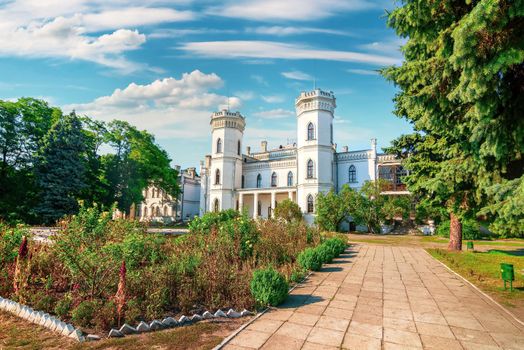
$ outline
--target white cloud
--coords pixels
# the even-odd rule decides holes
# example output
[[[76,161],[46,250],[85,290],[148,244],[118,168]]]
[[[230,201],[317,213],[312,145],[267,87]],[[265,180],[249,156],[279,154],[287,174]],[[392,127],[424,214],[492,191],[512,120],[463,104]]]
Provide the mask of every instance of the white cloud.
[[[227,0],[224,5],[213,7],[207,10],[209,14],[227,17],[238,18],[261,21],[280,21],[284,20],[299,21],[310,21],[313,19],[321,19],[330,17],[344,12],[365,10],[378,7],[373,1],[359,0],[317,0],[313,1],[295,0],[267,0],[263,1],[255,0]]]
[[[280,103],[285,101],[285,99],[283,96],[277,95],[271,95],[267,96],[261,96],[261,97],[265,102],[270,103]]]
[[[257,112],[253,115],[263,119],[280,119],[287,118],[293,116],[295,116],[295,112],[291,110],[287,110],[280,108],[279,109],[275,109]]]
[[[358,69],[347,69],[346,71],[353,74],[364,75],[379,75],[378,71],[374,70]]]
[[[369,51],[386,54],[393,54],[398,55],[401,53],[400,48],[406,43],[406,39],[398,38],[394,38],[384,41],[376,42],[360,45],[359,48]]]
[[[280,73],[285,77],[289,79],[295,80],[306,81],[310,81],[314,79],[312,76],[306,73],[299,71],[295,71],[297,70],[293,71],[285,72]]]
[[[308,59],[349,62],[358,62],[379,65],[387,65],[398,64],[401,62],[400,58],[383,55],[344,51],[328,50],[313,48],[304,45],[267,41],[211,41],[207,42],[190,42],[182,44],[178,49],[203,57],[228,59],[237,58],[255,58],[296,60],[303,59]]]
[[[209,133],[209,117],[212,111],[225,108],[229,105],[232,110],[241,107],[241,100],[237,97],[228,97],[211,92],[223,86],[223,80],[214,73],[206,74],[196,70],[190,73],[184,73],[179,80],[171,77],[156,80],[149,84],[143,85],[132,83],[123,89],[117,89],[110,95],[99,97],[91,102],[64,106],[65,112],[74,109],[80,114],[85,114],[94,118],[107,121],[115,119],[125,120],[141,129],[146,129],[161,138],[170,137],[188,138],[199,137],[206,137]]]
[[[125,73],[148,67],[146,65],[133,62],[125,58],[125,53],[140,48],[146,41],[145,35],[136,30],[137,27],[169,22],[192,20],[195,16],[191,11],[180,11],[165,7],[147,7],[151,0],[142,1],[132,0],[125,3],[119,1],[108,3],[102,1],[70,0],[66,1],[58,0],[15,0],[0,6],[0,56],[12,56],[75,59],[93,62]]]
[[[267,86],[269,85],[267,81],[266,81],[264,77],[259,75],[254,74],[249,77],[261,85]]]
[[[193,35],[204,35],[227,34],[235,34],[239,32],[236,30],[221,29],[205,28],[200,28],[198,29],[158,29],[147,35],[148,38],[160,39],[167,38],[175,38]]]
[[[255,93],[252,91],[238,91],[233,94],[238,97],[242,100],[244,101],[251,100],[255,98]]]
[[[338,30],[319,28],[308,27],[276,26],[262,26],[258,27],[252,27],[246,28],[246,33],[252,33],[264,35],[286,36],[293,35],[303,35],[311,33],[327,34],[334,35],[349,36],[353,36],[349,33],[344,31]]]

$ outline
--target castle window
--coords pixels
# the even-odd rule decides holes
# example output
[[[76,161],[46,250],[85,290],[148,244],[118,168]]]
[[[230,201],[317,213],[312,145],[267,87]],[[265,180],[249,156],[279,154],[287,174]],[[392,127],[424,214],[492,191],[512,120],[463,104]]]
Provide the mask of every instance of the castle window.
[[[245,188],[245,179],[244,175],[242,175],[241,180],[241,188]]]
[[[257,188],[261,188],[262,186],[262,179],[261,174],[258,174],[257,177],[256,182],[256,186]]]
[[[216,169],[215,176],[215,183],[216,185],[220,184],[220,170],[218,169]]]
[[[315,135],[314,124],[311,122],[310,122],[307,127],[307,140],[313,140],[315,139]]]
[[[355,183],[357,182],[356,173],[356,169],[354,165],[351,165],[349,168],[348,172],[349,178],[348,182],[351,183]]]
[[[288,172],[287,181],[287,186],[293,186],[293,174],[290,170],[290,172]]]
[[[310,158],[307,163],[307,178],[309,179],[313,178],[314,168],[313,162]]]
[[[271,176],[271,187],[276,187],[277,185],[277,176],[276,172],[273,172]]]
[[[214,200],[213,211],[215,212],[219,212],[219,200],[217,198]]]
[[[313,213],[314,211],[314,206],[313,197],[310,193],[307,197],[307,213]]]
[[[330,128],[330,136],[331,144],[333,144],[333,126],[331,123]]]
[[[260,216],[261,216],[262,206],[261,202],[259,201],[258,200],[257,207],[257,215]]]
[[[143,209],[143,215],[141,216],[146,217],[148,216],[148,209],[149,208],[145,207]]]
[[[163,212],[164,210],[164,216],[168,216],[168,208],[169,207],[165,206]]]
[[[156,217],[160,217],[161,216],[160,207],[156,207]]]
[[[216,148],[216,153],[222,153],[222,140],[219,138],[218,137]]]
[[[237,153],[240,157],[241,153],[241,143],[242,142],[238,141],[237,146]]]

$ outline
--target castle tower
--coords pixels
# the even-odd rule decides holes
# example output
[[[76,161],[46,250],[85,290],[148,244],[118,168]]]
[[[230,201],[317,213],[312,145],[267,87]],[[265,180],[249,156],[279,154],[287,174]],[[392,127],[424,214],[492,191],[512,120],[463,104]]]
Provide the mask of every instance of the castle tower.
[[[238,112],[232,112],[225,110],[211,114],[212,141],[211,162],[208,175],[209,177],[209,186],[208,211],[232,209],[236,208],[235,189],[241,188],[242,164],[242,150],[243,132],[245,128],[245,118]]]
[[[305,214],[306,221],[311,223],[313,219],[313,213],[316,203],[316,195],[320,192],[328,192],[334,185],[333,171],[334,165],[333,127],[334,111],[336,107],[336,98],[332,92],[325,92],[318,88],[312,91],[301,93],[295,103],[297,118],[297,203]]]

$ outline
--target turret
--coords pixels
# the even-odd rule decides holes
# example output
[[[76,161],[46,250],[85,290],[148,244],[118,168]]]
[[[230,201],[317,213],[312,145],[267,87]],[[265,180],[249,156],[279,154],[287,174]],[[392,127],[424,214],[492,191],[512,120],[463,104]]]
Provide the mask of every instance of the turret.
[[[210,187],[209,210],[211,211],[235,208],[235,203],[234,188],[241,188],[242,164],[242,148],[243,134],[245,127],[245,118],[238,112],[231,112],[227,110],[222,110],[211,115],[210,123],[212,131],[212,139],[211,162],[209,174],[210,180]]]
[[[327,192],[333,187],[334,181],[333,175],[334,171],[333,125],[334,113],[336,106],[336,98],[332,92],[326,92],[320,89],[300,93],[295,103],[297,119],[297,200],[308,221],[312,221],[316,197],[319,192]]]

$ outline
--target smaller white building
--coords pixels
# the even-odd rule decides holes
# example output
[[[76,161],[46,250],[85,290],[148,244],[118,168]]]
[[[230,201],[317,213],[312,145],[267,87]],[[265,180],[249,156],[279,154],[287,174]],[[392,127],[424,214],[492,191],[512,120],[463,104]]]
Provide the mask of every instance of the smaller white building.
[[[200,178],[196,173],[196,168],[192,167],[181,171],[179,166],[176,167],[179,172],[179,183],[181,191],[179,198],[175,200],[163,190],[154,186],[150,186],[143,191],[144,201],[138,206],[138,216],[140,221],[170,223],[184,221],[188,221],[194,217],[199,215],[200,201]]]

